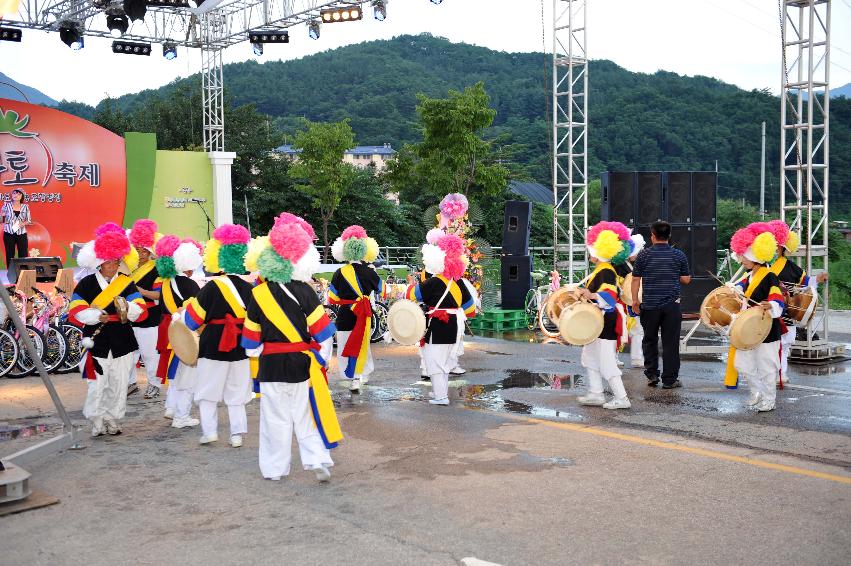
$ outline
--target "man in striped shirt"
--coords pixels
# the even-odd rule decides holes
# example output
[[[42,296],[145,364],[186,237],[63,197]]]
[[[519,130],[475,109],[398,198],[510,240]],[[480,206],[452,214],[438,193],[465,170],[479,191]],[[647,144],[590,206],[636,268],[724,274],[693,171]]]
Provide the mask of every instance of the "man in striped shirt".
[[[638,255],[633,271],[632,295],[636,301],[632,306],[633,311],[639,315],[644,334],[642,345],[645,363],[645,374],[651,387],[660,382],[658,339],[661,330],[663,364],[661,373],[662,387],[666,389],[681,387],[678,375],[680,364],[679,346],[682,318],[680,306],[681,284],[688,284],[691,280],[688,261],[683,252],[669,245],[671,225],[660,220],[651,226],[651,241],[653,245]],[[642,301],[638,302],[640,285],[642,289]]]

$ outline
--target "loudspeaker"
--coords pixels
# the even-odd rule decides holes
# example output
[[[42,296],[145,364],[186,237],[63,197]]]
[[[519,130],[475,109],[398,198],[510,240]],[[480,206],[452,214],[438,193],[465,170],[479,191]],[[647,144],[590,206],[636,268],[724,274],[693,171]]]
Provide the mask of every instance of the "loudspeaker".
[[[601,219],[609,221],[618,221],[632,227],[636,223],[635,204],[635,172],[603,172],[601,180],[601,198],[602,202]]]
[[[667,172],[664,177],[664,199],[667,205],[667,209],[666,218],[669,223],[677,223],[686,224],[691,222],[691,203],[692,199],[691,172]]]
[[[502,309],[524,309],[526,296],[532,285],[532,258],[528,255],[519,256],[503,255],[501,259],[501,283]]]
[[[62,263],[58,257],[28,257],[26,258],[13,258],[10,263],[7,275],[9,282],[13,284],[17,283],[18,273],[24,270],[32,270],[36,272],[37,282],[54,282],[58,272],[62,267]]]
[[[682,285],[681,306],[681,312],[688,314],[694,314],[699,313],[701,304],[708,293],[721,285],[715,279],[707,277],[693,277],[690,284],[686,285]]]
[[[691,174],[692,180],[692,222],[696,224],[716,224],[717,172],[694,172]]]
[[[714,274],[717,272],[717,235],[716,226],[712,225],[692,225],[692,240],[690,264],[692,274],[699,277],[709,276],[707,272]]]
[[[686,255],[690,268],[692,265],[693,234],[690,225],[672,225],[671,230],[671,236],[669,242],[671,246],[682,251]]]
[[[508,255],[525,256],[529,254],[529,244],[531,229],[531,225],[532,203],[527,201],[507,201],[505,206],[502,251],[502,255]]]
[[[651,224],[658,220],[663,219],[664,213],[663,205],[662,172],[637,172],[636,177],[637,215],[637,223],[642,224]]]

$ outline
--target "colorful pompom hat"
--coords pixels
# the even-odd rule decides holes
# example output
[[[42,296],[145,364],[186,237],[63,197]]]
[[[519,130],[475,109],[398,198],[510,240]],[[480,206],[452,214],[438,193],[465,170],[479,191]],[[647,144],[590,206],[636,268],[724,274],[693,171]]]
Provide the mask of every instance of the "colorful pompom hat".
[[[157,232],[157,224],[153,220],[147,219],[140,219],[135,221],[133,227],[129,230],[128,235],[131,245],[137,248],[143,248],[156,255],[156,244],[163,235]]]
[[[639,242],[643,248],[644,238],[632,240],[630,228],[619,222],[602,221],[589,228],[586,238],[586,246],[589,254],[600,261],[620,264],[636,253],[635,249]]]
[[[770,227],[768,223],[758,222],[742,228],[735,232],[731,239],[730,247],[736,260],[741,264],[743,257],[754,263],[764,264],[768,263],[776,256],[778,248],[778,242],[775,236],[775,232]]]
[[[202,260],[203,246],[196,241],[190,238],[184,238],[173,252],[173,259],[176,270],[178,274],[183,274],[187,272],[193,272],[202,266]]]
[[[429,243],[422,247],[423,264],[426,272],[441,275],[448,279],[457,281],[462,278],[469,264],[469,260],[465,253],[466,247],[463,239],[455,235],[446,234],[436,239],[435,244]]]
[[[363,261],[368,262],[376,261],[379,251],[378,243],[372,238],[368,237],[366,230],[362,227],[358,225],[353,225],[346,228],[341,235],[332,245],[332,254],[336,261],[341,262],[355,263]]]
[[[779,247],[785,248],[789,253],[795,253],[798,249],[800,245],[800,236],[795,232],[781,220],[774,220],[767,223],[771,231],[774,235]]]
[[[204,267],[209,273],[223,273],[240,275],[245,273],[244,260],[250,239],[250,233],[244,226],[233,224],[225,224],[215,229],[211,238],[207,243],[204,249],[203,259]]]
[[[130,242],[124,229],[111,221],[102,225],[95,230],[95,238],[85,244],[78,254],[77,262],[80,267],[92,269],[98,269],[105,261],[118,260],[122,262],[122,268],[127,271],[133,271],[138,265],[138,254]]]
[[[311,226],[294,215],[290,215],[285,221],[277,221],[267,236],[256,238],[249,244],[249,251],[245,258],[245,267],[250,271],[257,271],[264,280],[280,283],[287,283],[293,280],[310,282],[314,273],[320,269],[320,255],[313,242],[315,234]]]

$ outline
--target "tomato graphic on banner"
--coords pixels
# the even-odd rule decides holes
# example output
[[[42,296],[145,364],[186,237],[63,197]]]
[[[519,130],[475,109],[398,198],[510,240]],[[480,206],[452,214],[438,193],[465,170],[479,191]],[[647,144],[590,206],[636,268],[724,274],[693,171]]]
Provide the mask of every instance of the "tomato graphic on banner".
[[[59,256],[64,263],[70,259],[71,243],[90,241],[96,227],[107,221],[122,223],[126,204],[127,176],[124,138],[83,119],[49,108],[0,98],[0,194],[3,200],[8,200],[13,187],[25,190],[34,223],[27,228],[30,250],[42,256]]]

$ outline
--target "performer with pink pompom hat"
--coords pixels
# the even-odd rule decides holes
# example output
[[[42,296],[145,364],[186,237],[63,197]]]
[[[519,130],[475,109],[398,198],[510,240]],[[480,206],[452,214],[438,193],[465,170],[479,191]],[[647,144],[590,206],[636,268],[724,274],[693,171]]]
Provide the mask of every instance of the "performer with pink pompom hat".
[[[159,276],[156,266],[155,246],[161,235],[157,231],[157,224],[151,219],[140,219],[135,222],[128,235],[131,244],[139,255],[138,267],[132,271],[131,276],[140,294],[145,298],[148,315],[144,321],[133,323],[133,330],[139,348],[135,356],[137,363],[140,358],[144,365],[147,381],[144,399],[151,399],[159,397],[161,392],[161,380],[157,378],[157,370],[159,363],[159,355],[156,347],[161,314],[159,304],[160,295],[158,282]],[[131,391],[136,383],[135,362],[129,380]]]
[[[424,304],[429,308],[426,332],[421,343],[425,370],[432,383],[433,397],[429,402],[436,405],[449,405],[448,390],[449,375],[458,363],[459,344],[463,336],[465,320],[475,316],[476,308],[474,299],[467,286],[460,282],[468,264],[463,239],[454,235],[444,235],[437,239],[435,244],[425,244],[422,249],[424,267],[426,271],[435,275],[420,283],[411,283],[406,294],[408,299]]]
[[[241,447],[248,427],[245,405],[254,398],[248,358],[239,341],[246,314],[246,306],[250,300],[252,285],[239,276],[245,273],[244,260],[250,239],[250,232],[241,225],[225,224],[216,228],[205,247],[203,256],[204,266],[207,271],[218,275],[207,283],[189,303],[181,316],[185,324],[192,330],[205,326],[200,336],[197,370],[198,380],[193,397],[199,408],[202,431],[201,444],[207,445],[218,441],[218,402],[227,405],[230,428],[230,444],[234,447]]]
[[[283,213],[266,238],[258,239],[255,259],[251,260],[263,281],[253,289],[242,336],[242,343],[250,357],[259,357],[258,379],[260,392],[259,466],[263,477],[275,481],[290,474],[292,435],[296,436],[303,469],[313,471],[319,482],[329,481],[332,462],[330,451],[343,438],[340,429],[327,383],[325,360],[319,352],[333,340],[335,328],[311,285],[312,275],[318,270],[320,263],[319,252],[313,244],[313,229],[290,214]]]
[[[130,322],[142,322],[148,316],[144,299],[129,276],[119,273],[119,268],[131,252],[131,245],[124,231],[118,230],[98,230],[95,240],[86,244],[78,256],[78,264],[82,267],[98,270],[79,281],[75,288],[69,308],[69,320],[83,327],[83,345],[88,350],[81,364],[81,373],[88,382],[88,390],[83,413],[92,423],[92,437],[104,434],[116,435],[121,433],[119,422],[125,415],[128,381],[131,369],[135,362],[133,353],[138,347]],[[117,309],[126,302],[126,313]]]
[[[358,392],[374,370],[371,348],[372,314],[372,301],[376,298],[386,298],[386,288],[383,280],[369,263],[375,260],[378,254],[378,245],[361,226],[353,225],[345,229],[332,245],[332,254],[336,261],[348,263],[337,270],[332,277],[329,289],[329,303],[339,306],[336,322],[337,332],[338,364],[342,377],[349,380],[350,391]]]

